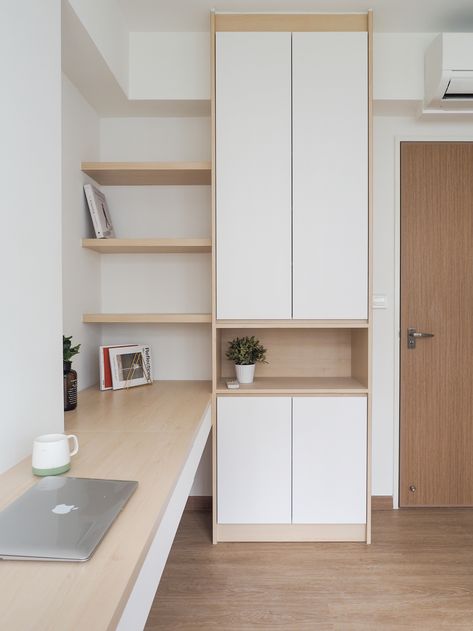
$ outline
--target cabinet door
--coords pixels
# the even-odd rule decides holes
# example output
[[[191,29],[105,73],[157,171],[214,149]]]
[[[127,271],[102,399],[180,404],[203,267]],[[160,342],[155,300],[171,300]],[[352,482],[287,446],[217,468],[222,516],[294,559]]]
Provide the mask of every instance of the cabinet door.
[[[252,33],[218,32],[216,38],[216,207],[217,319],[282,319],[291,317],[291,33]]]
[[[287,397],[239,397],[218,397],[217,405],[217,522],[223,524],[291,523],[291,399]]]
[[[366,482],[367,440],[367,397],[305,397],[293,399],[293,523],[310,523],[353,524],[366,523]]]
[[[293,277],[293,318],[322,319],[367,319],[368,299],[368,98],[367,33],[346,33],[321,32],[293,34]]]

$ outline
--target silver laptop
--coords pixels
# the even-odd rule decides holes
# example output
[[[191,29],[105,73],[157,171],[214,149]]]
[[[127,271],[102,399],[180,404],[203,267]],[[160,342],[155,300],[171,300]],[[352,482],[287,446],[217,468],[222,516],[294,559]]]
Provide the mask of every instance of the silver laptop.
[[[51,476],[45,477],[12,503],[0,512],[0,559],[66,561],[87,562],[113,522],[137,487],[138,483],[134,481],[124,481]]]

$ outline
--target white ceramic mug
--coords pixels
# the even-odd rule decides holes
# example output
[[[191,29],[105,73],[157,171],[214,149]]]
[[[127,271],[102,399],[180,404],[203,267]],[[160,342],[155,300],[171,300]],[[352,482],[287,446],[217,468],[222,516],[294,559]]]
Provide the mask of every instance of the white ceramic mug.
[[[78,439],[76,435],[54,434],[46,434],[36,438],[33,445],[32,464],[33,474],[39,476],[45,476],[56,475],[64,473],[70,469],[71,457],[78,453],[79,447]],[[74,444],[72,450],[70,449],[69,440],[72,440]]]

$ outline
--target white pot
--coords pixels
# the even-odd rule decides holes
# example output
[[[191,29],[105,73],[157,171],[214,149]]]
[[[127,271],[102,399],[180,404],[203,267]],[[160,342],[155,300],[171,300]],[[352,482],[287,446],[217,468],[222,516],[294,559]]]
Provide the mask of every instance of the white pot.
[[[236,376],[239,383],[244,384],[249,384],[253,383],[255,370],[255,364],[249,365],[236,365],[235,363]]]

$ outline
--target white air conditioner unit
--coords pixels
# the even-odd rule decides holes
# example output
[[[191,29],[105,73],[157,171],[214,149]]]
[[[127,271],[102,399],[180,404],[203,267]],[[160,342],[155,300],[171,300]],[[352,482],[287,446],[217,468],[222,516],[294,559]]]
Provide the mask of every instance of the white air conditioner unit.
[[[473,33],[444,33],[437,36],[426,50],[424,72],[424,111],[473,112]]]

